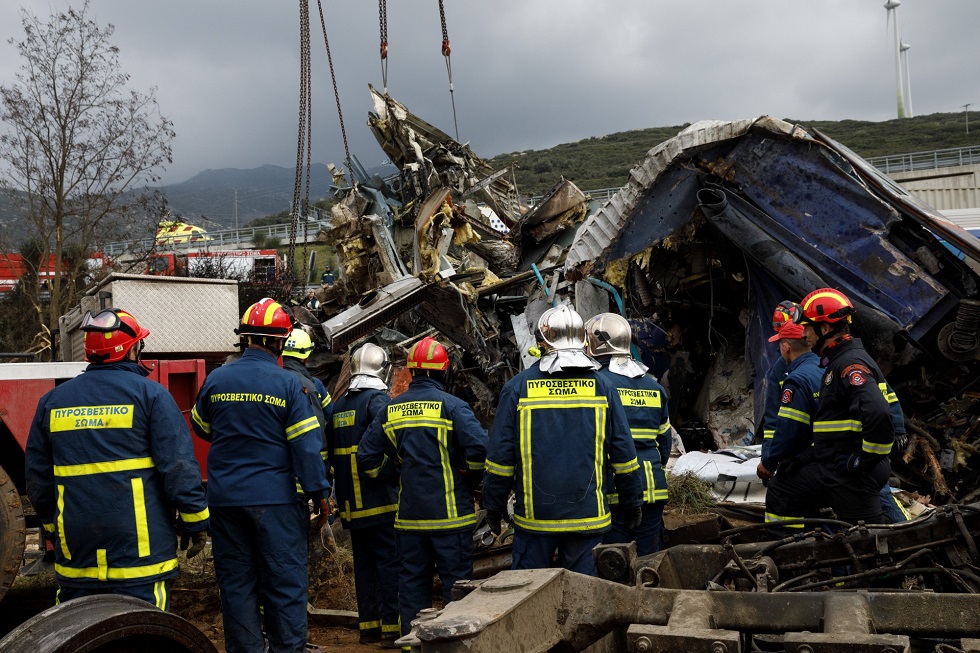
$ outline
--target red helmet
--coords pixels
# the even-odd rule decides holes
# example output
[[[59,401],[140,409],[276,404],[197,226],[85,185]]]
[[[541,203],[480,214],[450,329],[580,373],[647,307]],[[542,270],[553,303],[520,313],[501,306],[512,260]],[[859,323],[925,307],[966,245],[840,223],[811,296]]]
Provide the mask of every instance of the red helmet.
[[[285,338],[292,332],[292,321],[289,315],[279,303],[270,298],[263,298],[249,307],[245,312],[236,333],[240,335],[267,336]]]
[[[832,324],[845,320],[849,323],[851,319],[850,317],[855,311],[852,303],[843,293],[831,288],[822,288],[813,291],[804,297],[802,304],[802,314],[797,322],[804,325],[820,322]]]
[[[772,321],[773,329],[778,333],[782,327],[788,322],[796,322],[799,315],[803,313],[800,305],[794,302],[787,300],[783,300],[776,308],[773,314]]]
[[[446,371],[449,366],[449,362],[448,353],[444,346],[431,337],[425,337],[420,341],[413,345],[408,354],[407,368],[414,369]]]
[[[86,360],[95,363],[110,363],[122,360],[134,345],[148,336],[150,331],[140,326],[132,315],[120,309],[105,309],[96,314],[87,312],[82,321],[80,328],[85,334],[84,349]]]

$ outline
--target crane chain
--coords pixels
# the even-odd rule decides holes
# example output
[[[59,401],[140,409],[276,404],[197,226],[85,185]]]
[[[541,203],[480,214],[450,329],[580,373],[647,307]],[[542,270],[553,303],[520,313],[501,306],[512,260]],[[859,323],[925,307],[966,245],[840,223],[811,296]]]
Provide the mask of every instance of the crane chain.
[[[320,19],[330,71],[338,114],[344,147],[348,174],[351,185],[353,186],[352,170],[351,160],[339,95],[337,83],[324,17],[321,0],[318,0],[318,4]]]
[[[299,216],[303,209],[301,205],[301,195],[303,175],[303,154],[306,149],[305,137],[307,132],[306,125],[309,114],[310,58],[309,27],[309,11],[307,0],[300,0],[300,91],[298,119],[297,151],[292,212],[289,233],[289,243],[287,253],[287,275],[291,276],[293,272],[295,261],[296,240]]]
[[[303,216],[303,256],[302,275],[304,289],[309,280],[309,258],[308,253],[309,243],[308,234],[310,207],[310,191],[312,171],[311,163],[312,153],[312,83],[311,64],[308,68],[307,87],[307,95],[308,99],[306,124],[307,128],[306,169],[306,181],[303,202],[305,212]]]
[[[445,14],[444,4],[444,0],[438,0],[442,35],[442,53],[445,58],[449,83],[449,89],[451,100],[453,115],[456,141],[459,142],[459,136],[456,107],[455,108],[454,91],[451,64],[451,50]]]
[[[379,15],[380,37],[380,52],[384,93],[386,96],[388,92],[387,77],[388,68],[387,66],[388,44],[387,17],[387,11],[386,0],[379,0]]]

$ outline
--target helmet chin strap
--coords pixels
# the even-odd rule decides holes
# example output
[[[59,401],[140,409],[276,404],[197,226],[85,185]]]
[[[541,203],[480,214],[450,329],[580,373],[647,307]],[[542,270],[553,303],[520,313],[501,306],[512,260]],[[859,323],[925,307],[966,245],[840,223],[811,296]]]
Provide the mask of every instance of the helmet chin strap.
[[[829,341],[841,331],[832,325],[828,325],[831,329],[825,334],[820,334],[815,344],[812,349],[817,355],[822,355],[825,348]],[[816,332],[816,326],[814,328]]]
[[[143,370],[149,374],[153,372],[154,368],[146,364],[141,358],[142,353],[145,347],[145,340],[140,340],[131,348],[131,352],[135,349],[135,354],[133,361]]]

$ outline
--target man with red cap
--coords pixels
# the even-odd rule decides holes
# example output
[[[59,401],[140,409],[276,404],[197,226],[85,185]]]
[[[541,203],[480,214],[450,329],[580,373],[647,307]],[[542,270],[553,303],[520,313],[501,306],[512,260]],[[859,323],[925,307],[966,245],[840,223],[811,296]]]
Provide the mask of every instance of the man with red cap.
[[[786,376],[781,386],[776,416],[772,423],[772,432],[765,435],[762,447],[762,457],[757,470],[758,475],[768,482],[765,520],[774,523],[802,518],[802,514],[788,514],[786,491],[786,480],[801,466],[812,459],[812,419],[816,411],[822,375],[818,356],[812,352],[804,336],[804,327],[788,320],[768,342],[778,342],[781,358],[786,364]],[[802,523],[793,526],[802,528]]]

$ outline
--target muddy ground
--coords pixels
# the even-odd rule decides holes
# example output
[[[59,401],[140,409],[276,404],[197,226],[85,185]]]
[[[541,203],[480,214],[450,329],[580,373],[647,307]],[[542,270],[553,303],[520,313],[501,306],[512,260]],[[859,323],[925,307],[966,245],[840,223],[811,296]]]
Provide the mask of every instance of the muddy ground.
[[[214,574],[214,568],[209,545],[202,554],[188,561],[180,553],[181,573],[174,585],[171,598],[171,611],[194,624],[224,653],[223,635],[219,596]],[[317,609],[356,612],[352,562],[348,541],[338,529],[339,545],[324,536],[323,542],[311,541],[310,603]],[[20,575],[5,597],[0,612],[0,637],[21,623],[53,605],[57,588],[52,567],[49,563],[38,573]],[[360,645],[355,620],[341,616],[323,617],[313,615],[309,620],[309,641],[327,651],[339,653],[376,653],[382,649],[377,645]],[[34,533],[29,539],[26,557],[30,561],[37,557],[37,537]],[[345,621],[351,622],[351,626],[334,625]]]

